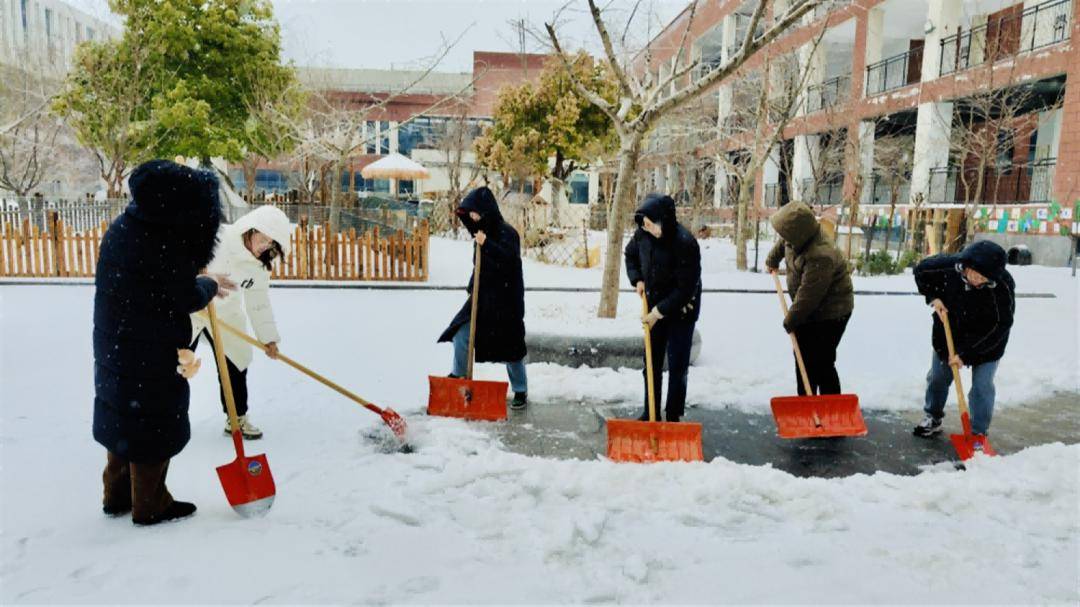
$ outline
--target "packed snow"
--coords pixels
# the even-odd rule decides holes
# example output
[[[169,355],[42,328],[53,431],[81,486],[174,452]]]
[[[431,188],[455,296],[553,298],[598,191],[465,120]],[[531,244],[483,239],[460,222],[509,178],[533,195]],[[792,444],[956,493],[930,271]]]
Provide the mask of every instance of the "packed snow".
[[[213,469],[234,459],[223,425],[210,350],[198,352],[206,364],[192,383],[192,442],[169,466],[172,495],[200,506],[193,519],[143,529],[100,512],[102,449],[90,436],[93,391],[91,336],[92,286],[0,286],[0,603],[715,603],[726,602],[967,603],[1076,603],[1080,598],[1080,445],[1048,444],[1000,458],[979,457],[962,473],[945,464],[910,478],[881,473],[829,480],[796,478],[778,470],[729,462],[639,465],[524,457],[507,451],[485,424],[426,417],[427,375],[448,373],[451,348],[434,340],[464,300],[464,290],[271,289],[285,353],[381,405],[406,415],[414,453],[394,453],[388,433],[374,415],[280,364],[259,356],[250,369],[251,417],[267,434],[248,451],[267,454],[279,494],[266,518],[242,520],[228,507]],[[705,345],[690,375],[690,405],[765,411],[769,397],[794,391],[794,372],[775,294],[706,294],[699,328]],[[919,296],[861,296],[838,356],[841,379],[866,408],[918,412],[929,356],[930,314]],[[1012,268],[1020,293],[1052,293],[1054,298],[1020,299],[1009,349],[998,373],[999,416],[1052,392],[1079,392],[1077,281],[1062,268]],[[532,407],[563,399],[638,402],[640,371],[528,365]],[[530,292],[526,294],[528,331],[637,332],[638,302],[632,293],[622,294],[618,320],[594,320],[597,293]],[[771,289],[768,276],[732,272],[730,244],[703,242],[706,288]],[[464,286],[470,270],[468,242],[432,239],[432,285]],[[596,288],[601,270],[559,268],[526,261],[527,286]],[[914,291],[910,276],[856,279],[857,290]],[[479,365],[479,377],[504,379],[502,365]]]

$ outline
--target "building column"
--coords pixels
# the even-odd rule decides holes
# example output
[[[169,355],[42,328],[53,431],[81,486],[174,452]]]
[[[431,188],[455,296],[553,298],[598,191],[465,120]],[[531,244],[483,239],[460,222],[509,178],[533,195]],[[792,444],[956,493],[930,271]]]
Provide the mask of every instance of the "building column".
[[[878,6],[864,12],[857,12],[855,40],[853,51],[852,74],[851,82],[852,86],[851,99],[860,99],[865,96],[866,88],[866,66],[880,61],[882,57],[883,41],[884,7]]]
[[[855,147],[858,151],[858,155],[845,154],[845,176],[843,189],[845,201],[851,200],[854,196],[855,184],[854,176],[861,175],[863,182],[863,191],[859,203],[864,202],[869,199],[869,191],[871,184],[874,154],[875,120],[865,120],[849,125],[847,132],[848,140],[847,145]]]
[[[808,197],[807,192],[803,191],[803,180],[814,178],[813,164],[817,162],[820,149],[820,135],[797,135],[794,140],[794,149],[792,165],[791,186],[791,199],[797,201],[806,201]]]
[[[729,13],[723,17],[722,26],[722,39],[721,58],[724,63],[730,60],[730,56],[729,49],[734,45],[741,43],[741,41],[736,39],[737,31],[737,22],[734,13]]]
[[[1064,207],[1072,207],[1080,198],[1080,162],[1076,162],[1080,155],[1080,61],[1069,61],[1066,82],[1066,87],[1062,109],[1061,130],[1057,153],[1058,162],[1055,169],[1054,186],[1054,198]],[[1076,45],[1080,38],[1080,0],[1074,0],[1072,16],[1072,44]]]
[[[930,189],[931,169],[949,167],[950,145],[953,102],[923,103],[918,108],[910,194],[912,202],[918,194],[922,194],[924,202],[933,202]]]
[[[721,159],[718,155],[714,160],[715,170],[714,195],[714,199],[713,203],[714,207],[718,208],[722,206],[727,187],[728,178],[725,166]]]
[[[941,67],[941,40],[948,36],[956,34],[962,24],[963,0],[928,0],[927,23],[933,24],[934,30],[925,35],[924,47],[921,74],[921,81],[926,82],[934,80],[940,77]]]

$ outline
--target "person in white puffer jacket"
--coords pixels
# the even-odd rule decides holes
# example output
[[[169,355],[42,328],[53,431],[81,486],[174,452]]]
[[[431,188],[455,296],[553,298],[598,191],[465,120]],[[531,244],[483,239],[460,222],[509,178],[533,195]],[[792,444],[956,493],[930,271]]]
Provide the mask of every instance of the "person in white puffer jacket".
[[[216,304],[219,320],[245,330],[249,321],[257,339],[266,346],[268,356],[275,359],[280,339],[269,297],[270,270],[273,259],[288,254],[291,229],[287,216],[278,208],[271,206],[260,206],[230,225],[224,225],[220,228],[213,258],[207,268],[207,273],[225,275],[237,285],[239,289]],[[249,344],[227,333],[223,337],[229,375],[242,433],[245,439],[261,439],[262,431],[252,424],[248,417],[247,369],[253,358],[253,349]],[[212,348],[216,347],[212,340],[208,321],[204,315],[192,315],[193,332],[191,350],[195,350],[200,338],[205,338]],[[231,436],[231,430],[226,419],[225,434]],[[221,390],[222,407],[224,411],[224,394]]]

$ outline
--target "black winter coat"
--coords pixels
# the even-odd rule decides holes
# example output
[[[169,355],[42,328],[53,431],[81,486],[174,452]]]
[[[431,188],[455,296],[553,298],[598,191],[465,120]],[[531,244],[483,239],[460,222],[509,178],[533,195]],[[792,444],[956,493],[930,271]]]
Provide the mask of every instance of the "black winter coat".
[[[940,298],[947,309],[957,353],[966,365],[970,366],[998,360],[1003,356],[1009,337],[1015,311],[1015,282],[1005,267],[1005,252],[997,245],[988,241],[980,241],[970,245],[958,255],[935,255],[925,259],[914,269],[914,276],[919,292],[925,296],[927,303]],[[933,314],[932,344],[935,351],[941,360],[948,361],[948,353],[943,324],[937,314]],[[981,288],[970,287],[963,278],[961,270],[965,266],[975,269],[995,283]]]
[[[217,292],[215,281],[197,275],[210,259],[221,219],[217,177],[208,172],[195,170],[166,161],[151,161],[136,168],[129,181],[133,201],[105,232],[96,269],[93,336],[95,365],[95,398],[93,436],[104,448],[125,459],[137,462],[163,461],[179,453],[190,439],[188,382],[177,373],[177,349],[189,346],[192,328],[189,314],[204,308]]]
[[[485,243],[481,248],[481,264],[475,347],[475,361],[480,362],[516,362],[526,357],[524,314],[524,289],[519,237],[515,229],[503,220],[494,196],[488,188],[482,187],[469,192],[459,206],[456,214],[472,235],[483,229],[486,237]],[[439,338],[439,342],[451,341],[460,327],[470,321],[473,283],[471,277],[467,287],[469,296],[460,310]],[[480,213],[480,223],[471,221],[469,211]]]
[[[635,214],[635,220],[639,226],[624,249],[626,270],[632,286],[643,280],[649,308],[656,307],[665,318],[696,321],[700,314],[702,285],[700,249],[696,239],[677,221],[674,201],[671,197],[650,193]],[[642,227],[643,216],[661,225],[661,239],[655,238]]]

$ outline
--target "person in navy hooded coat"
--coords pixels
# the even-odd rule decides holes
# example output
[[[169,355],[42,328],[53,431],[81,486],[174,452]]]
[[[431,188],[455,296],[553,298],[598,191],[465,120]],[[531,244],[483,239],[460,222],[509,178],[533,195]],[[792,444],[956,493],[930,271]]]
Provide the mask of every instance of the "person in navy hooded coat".
[[[914,428],[915,436],[928,437],[941,432],[945,405],[953,378],[951,367],[972,367],[972,382],[968,398],[971,412],[971,431],[976,435],[975,448],[981,451],[984,436],[989,432],[995,401],[994,377],[1008,342],[1015,312],[1015,281],[1006,268],[1007,255],[1003,248],[991,241],[979,241],[969,245],[957,255],[935,255],[925,259],[914,269],[914,278],[919,291],[934,310],[932,337],[933,352],[924,401],[925,419]],[[956,352],[950,357],[941,316],[948,314]]]
[[[93,330],[95,390],[93,436],[108,452],[105,472],[103,510],[111,516],[130,513],[135,524],[147,525],[185,517],[195,512],[195,505],[173,500],[164,483],[170,459],[182,450],[191,436],[188,417],[190,365],[181,365],[180,352],[190,344],[192,329],[189,314],[205,307],[217,293],[235,287],[224,277],[199,276],[213,252],[221,217],[217,178],[210,172],[192,169],[163,159],[140,164],[129,178],[131,202],[104,234],[96,269]]]
[[[524,312],[524,288],[519,236],[514,228],[504,221],[493,193],[486,187],[479,187],[466,194],[455,213],[473,237],[480,250],[481,266],[475,339],[475,361],[480,362],[502,362],[506,365],[514,398],[510,405],[514,409],[522,409],[527,406],[527,377],[524,359],[526,355]],[[471,306],[472,278],[467,285],[470,296],[437,341],[454,343],[454,353],[452,377],[465,376],[467,368],[467,352]]]

